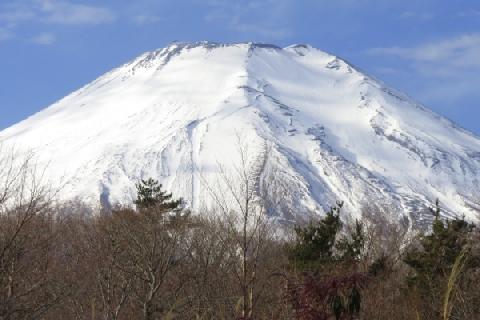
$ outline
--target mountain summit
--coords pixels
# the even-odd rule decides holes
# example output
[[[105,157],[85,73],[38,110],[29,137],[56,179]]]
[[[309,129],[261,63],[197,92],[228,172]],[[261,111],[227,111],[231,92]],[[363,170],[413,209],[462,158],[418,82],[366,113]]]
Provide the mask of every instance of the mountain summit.
[[[248,146],[249,155],[258,165],[254,176],[256,191],[264,197],[271,215],[286,220],[304,219],[311,212],[322,212],[338,200],[345,201],[345,211],[359,217],[363,206],[377,206],[395,218],[408,216],[421,221],[420,213],[438,198],[447,213],[465,214],[468,219],[480,219],[480,139],[357,69],[343,60],[307,45],[295,45],[284,48],[266,44],[247,43],[227,44],[201,42],[197,43],[175,43],[165,48],[145,54],[103,76],[44,110],[0,133],[0,143],[21,150],[31,150],[42,164],[48,165],[47,174],[50,180],[65,183],[59,195],[63,199],[79,199],[88,203],[130,203],[135,195],[135,183],[141,178],[155,177],[175,195],[183,197],[195,211],[212,202],[209,192],[221,175],[226,175],[242,161],[239,145]]]

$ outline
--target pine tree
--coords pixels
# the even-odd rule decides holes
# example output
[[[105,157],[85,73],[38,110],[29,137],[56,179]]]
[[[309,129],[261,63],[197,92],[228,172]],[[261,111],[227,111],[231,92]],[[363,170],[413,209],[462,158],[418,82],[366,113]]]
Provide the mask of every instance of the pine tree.
[[[137,198],[134,202],[137,207],[140,211],[148,209],[155,209],[161,212],[171,211],[176,212],[181,209],[182,199],[172,200],[172,194],[162,190],[162,185],[156,180],[150,178],[147,180],[142,180],[136,184],[137,192]]]
[[[345,237],[339,240],[336,246],[340,260],[359,260],[362,256],[364,250],[365,244],[365,236],[363,224],[359,220],[355,220],[355,228],[349,237]]]
[[[331,208],[322,219],[317,222],[310,222],[306,227],[296,227],[295,230],[297,239],[296,243],[291,252],[291,257],[299,267],[304,267],[312,266],[319,263],[333,261],[334,248],[337,235],[342,226],[340,218],[340,211],[343,205],[343,202],[338,202],[336,206]]]
[[[413,268],[416,274],[413,278],[443,276],[451,269],[459,253],[464,249],[468,242],[468,236],[473,230],[475,226],[469,223],[463,218],[456,218],[452,220],[442,221],[440,215],[441,211],[438,199],[434,208],[430,208],[430,212],[433,214],[434,218],[432,225],[432,230],[430,234],[421,236],[420,241],[420,248],[413,248],[407,252],[404,260],[409,266]]]
[[[474,270],[480,266],[480,257],[473,255],[470,249],[471,245],[471,239],[475,226],[469,223],[463,218],[456,218],[452,220],[443,221],[440,214],[441,212],[439,203],[437,199],[435,207],[430,210],[434,217],[432,225],[431,233],[420,237],[419,246],[410,249],[405,253],[404,261],[412,270],[412,274],[408,277],[407,282],[410,288],[414,290],[418,295],[421,305],[419,309],[425,318],[441,318],[442,305],[447,286],[449,282],[448,275],[455,269],[454,266],[460,257],[465,259],[465,267],[461,273],[466,274],[471,270]],[[461,274],[458,279],[459,283],[463,283]]]

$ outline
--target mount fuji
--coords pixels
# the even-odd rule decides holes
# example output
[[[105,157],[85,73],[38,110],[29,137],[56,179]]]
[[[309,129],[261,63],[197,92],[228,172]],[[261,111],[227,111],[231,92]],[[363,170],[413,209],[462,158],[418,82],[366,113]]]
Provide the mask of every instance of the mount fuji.
[[[0,143],[4,149],[13,148],[20,152],[32,152],[38,164],[44,166],[47,179],[62,186],[58,195],[61,200],[77,199],[89,204],[130,204],[135,196],[135,183],[142,178],[156,178],[177,197],[182,197],[193,211],[200,211],[213,201],[209,191],[221,175],[227,175],[238,167],[243,157],[238,145],[246,146],[256,169],[250,179],[255,180],[256,192],[264,198],[270,216],[286,221],[305,220],[312,212],[321,214],[339,199],[345,202],[344,209],[352,217],[360,217],[365,206],[379,206],[392,220],[407,217],[420,222],[428,216],[423,213],[438,198],[446,215],[459,214],[471,220],[480,221],[480,138],[474,135],[358,69],[340,58],[304,44],[281,48],[273,45],[250,43],[223,44],[208,42],[174,43],[162,49],[147,53],[110,72],[31,117],[0,132]]]

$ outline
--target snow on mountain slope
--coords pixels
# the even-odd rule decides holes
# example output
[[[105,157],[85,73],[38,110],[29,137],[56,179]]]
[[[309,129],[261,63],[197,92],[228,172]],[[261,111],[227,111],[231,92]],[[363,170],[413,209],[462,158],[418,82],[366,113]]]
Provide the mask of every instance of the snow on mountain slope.
[[[261,44],[221,44],[202,42],[198,43],[177,43],[160,50],[145,54],[113,71],[26,120],[0,132],[0,143],[20,149],[33,151],[40,163],[48,164],[48,176],[54,181],[64,181],[65,185],[59,194],[62,199],[78,198],[89,203],[130,203],[135,195],[135,182],[142,178],[157,177],[167,188],[185,199],[194,210],[212,202],[208,189],[218,181],[220,163],[230,170],[239,162],[238,137],[248,145],[251,157],[260,164],[256,178],[264,187],[270,214],[286,220],[302,219],[312,211],[322,212],[338,200],[345,200],[347,211],[354,216],[360,216],[362,206],[375,204],[390,208],[388,212],[395,219],[409,214],[415,219],[423,219],[418,214],[438,198],[448,212],[463,214],[474,220],[480,219],[480,139],[374,79],[362,73],[341,59],[306,45],[296,45],[284,48]]]

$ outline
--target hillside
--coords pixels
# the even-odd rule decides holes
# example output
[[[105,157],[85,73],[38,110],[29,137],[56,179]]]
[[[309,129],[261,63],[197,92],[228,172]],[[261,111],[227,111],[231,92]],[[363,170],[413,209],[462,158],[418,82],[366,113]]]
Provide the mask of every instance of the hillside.
[[[93,205],[103,204],[130,203],[135,195],[135,183],[141,178],[154,177],[177,196],[183,197],[194,211],[213,204],[210,189],[217,186],[221,166],[228,173],[241,163],[239,145],[248,146],[248,159],[255,167],[253,179],[259,196],[265,198],[270,215],[288,221],[305,219],[311,212],[323,212],[337,200],[345,200],[345,209],[353,216],[360,216],[362,206],[377,205],[387,209],[393,220],[416,213],[417,222],[423,218],[417,215],[438,198],[447,212],[465,214],[468,219],[478,220],[480,216],[480,139],[361,71],[339,58],[307,45],[294,45],[286,48],[254,43],[224,44],[202,42],[198,43],[175,43],[165,48],[145,54],[103,76],[40,112],[0,133],[0,141],[6,148],[14,147],[22,152],[33,151],[40,165],[46,166],[48,180],[64,185],[59,195],[64,200],[78,199]]]

